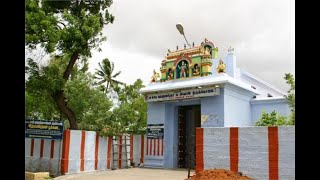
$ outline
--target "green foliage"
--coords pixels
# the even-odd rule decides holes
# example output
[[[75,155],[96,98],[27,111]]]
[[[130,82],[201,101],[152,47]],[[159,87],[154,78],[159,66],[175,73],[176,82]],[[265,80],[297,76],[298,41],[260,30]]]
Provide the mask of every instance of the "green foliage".
[[[114,90],[118,93],[119,106],[114,109],[111,117],[112,123],[107,127],[108,131],[107,135],[117,135],[123,133],[144,134],[146,133],[147,119],[147,104],[144,99],[144,96],[137,92],[144,86],[141,80],[137,79],[132,85],[116,86]]]
[[[57,52],[62,53],[64,57],[69,56],[62,71],[63,73],[58,72],[58,68],[51,67],[47,69],[45,68],[42,76],[35,78],[34,82],[40,82],[39,86],[31,82],[28,85],[34,87],[38,86],[45,89],[49,96],[53,96],[58,109],[66,115],[70,124],[70,128],[74,129],[78,128],[77,124],[76,113],[63,101],[66,101],[65,87],[67,82],[78,59],[82,59],[85,63],[88,57],[91,57],[91,50],[96,49],[101,50],[100,47],[101,43],[107,39],[102,35],[102,30],[106,24],[113,23],[114,17],[109,13],[107,8],[112,4],[112,0],[78,0],[60,1],[38,0],[26,0],[25,45],[29,48],[34,49],[39,45],[44,48],[47,53],[52,53]],[[49,82],[53,83],[52,86],[46,86]],[[30,68],[32,68],[32,64],[30,64]],[[46,74],[50,74],[50,76],[46,76]],[[86,69],[84,65],[84,70]]]
[[[287,84],[290,85],[290,89],[288,91],[288,95],[285,95],[285,97],[289,106],[291,110],[291,113],[289,117],[289,121],[293,126],[295,123],[295,81],[293,75],[289,73],[286,73],[284,79],[285,79]]]
[[[104,25],[114,21],[114,16],[109,13],[107,8],[111,6],[113,0],[72,0],[66,1],[30,0],[26,0],[26,34],[25,32],[26,43],[30,48],[34,48],[38,44],[45,48],[48,53],[54,52],[56,49],[64,53],[72,53],[77,52],[81,55],[86,56],[91,56],[91,48],[99,48],[100,43],[107,39],[102,34],[102,30]]]
[[[259,121],[257,121],[255,125],[258,126],[277,126],[286,125],[290,125],[290,122],[287,121],[285,116],[282,116],[275,112],[275,110],[270,113],[270,114],[265,111],[265,110],[262,113],[261,117],[260,117]]]
[[[26,72],[29,76],[26,82],[26,90],[25,88],[26,94],[26,116],[30,118],[41,119],[60,119],[60,113],[55,104],[54,100],[51,95],[58,89],[63,87],[64,81],[62,77],[62,72],[61,68],[66,65],[66,58],[63,58],[56,56],[49,63],[48,67],[39,67],[32,59],[28,59],[26,70]]]
[[[93,86],[94,80],[92,75],[83,71],[83,67],[87,67],[85,63],[82,67],[79,63],[74,69],[74,70],[71,80],[67,82],[63,89],[65,91],[68,105],[72,108],[77,115],[77,119],[80,129],[91,130],[99,130],[107,124],[110,123],[111,112],[109,111],[112,105],[111,101],[106,96],[103,92]],[[58,57],[60,56],[55,56],[50,61],[48,66],[46,67],[39,68],[35,62],[31,59],[28,60],[28,66],[25,68],[29,76],[26,83],[26,115],[28,118],[39,119],[52,119],[56,120],[60,119],[60,112],[55,103],[52,94],[55,90],[61,88],[61,81],[64,81],[62,77],[63,70],[67,64],[68,56]],[[62,120],[66,120],[64,116]]]
[[[100,85],[101,90],[105,92],[106,94],[110,92],[110,89],[112,89],[117,86],[121,84],[125,84],[121,82],[114,79],[119,75],[120,75],[121,71],[117,72],[118,73],[113,74],[114,68],[114,63],[112,62],[107,58],[106,58],[102,60],[102,64],[100,63],[98,63],[99,67],[100,68],[95,70],[97,70],[95,77],[96,80],[98,80],[97,85]]]
[[[111,112],[108,110],[112,107],[112,102],[107,98],[105,94],[98,89],[92,86],[93,82],[93,76],[87,73],[84,73],[80,71],[72,80],[67,82],[65,89],[66,96],[68,100],[69,105],[77,115],[77,121],[80,129],[89,130],[98,130],[110,121]]]

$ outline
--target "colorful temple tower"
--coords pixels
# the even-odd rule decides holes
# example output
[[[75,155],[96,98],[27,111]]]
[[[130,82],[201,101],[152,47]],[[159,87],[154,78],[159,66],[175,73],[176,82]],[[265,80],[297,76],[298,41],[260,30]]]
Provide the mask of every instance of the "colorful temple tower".
[[[184,47],[184,49],[179,50],[177,46],[177,50],[172,52],[169,49],[167,55],[164,60],[162,60],[160,69],[161,77],[160,81],[163,82],[170,80],[174,80],[193,77],[206,76],[211,74],[212,58],[218,58],[218,48],[211,42],[206,39],[199,46],[195,46],[188,48]]]

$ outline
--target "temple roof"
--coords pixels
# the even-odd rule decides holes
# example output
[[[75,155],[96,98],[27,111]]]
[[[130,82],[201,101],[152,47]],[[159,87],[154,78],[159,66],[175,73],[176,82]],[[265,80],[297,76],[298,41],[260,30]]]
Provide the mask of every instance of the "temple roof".
[[[260,93],[254,89],[251,88],[251,86],[233,78],[228,75],[224,73],[223,74],[219,74],[215,76],[196,77],[187,79],[181,79],[172,81],[168,81],[160,83],[151,83],[147,86],[141,89],[139,92],[144,94],[145,93],[164,91],[176,90],[181,89],[190,88],[202,86],[206,86],[222,84],[229,83],[237,86],[252,92],[258,95]]]

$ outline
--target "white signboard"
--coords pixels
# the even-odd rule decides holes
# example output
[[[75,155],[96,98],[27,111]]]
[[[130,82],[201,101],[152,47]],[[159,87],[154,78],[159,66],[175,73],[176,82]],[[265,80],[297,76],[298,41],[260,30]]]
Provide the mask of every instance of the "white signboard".
[[[162,93],[155,93],[146,95],[146,100],[147,102],[166,101],[182,99],[186,99],[202,97],[211,96],[220,95],[220,89],[215,87],[207,87],[209,88],[194,89],[177,91]]]

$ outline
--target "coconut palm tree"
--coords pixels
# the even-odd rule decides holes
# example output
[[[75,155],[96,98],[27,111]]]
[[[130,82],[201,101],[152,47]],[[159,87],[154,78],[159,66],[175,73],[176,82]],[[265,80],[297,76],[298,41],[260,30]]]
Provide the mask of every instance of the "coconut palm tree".
[[[103,87],[103,91],[107,94],[109,91],[111,89],[120,84],[124,84],[124,83],[114,79],[121,73],[121,71],[117,72],[118,73],[113,74],[114,68],[114,63],[108,60],[110,59],[106,58],[102,60],[102,63],[98,63],[99,67],[99,69],[96,69],[97,71],[95,76],[93,77],[98,80],[97,84],[102,86]]]

